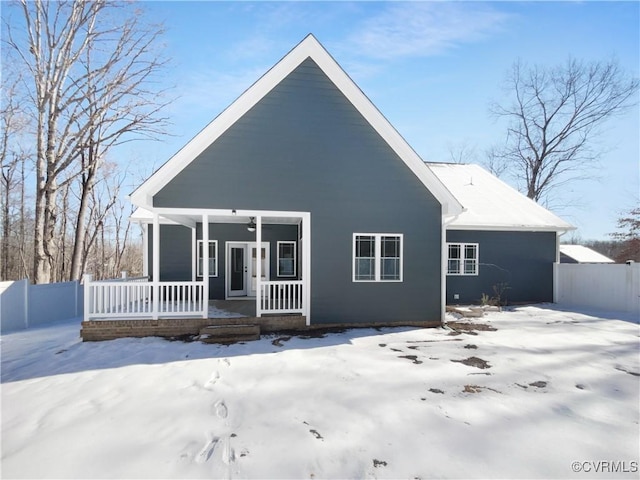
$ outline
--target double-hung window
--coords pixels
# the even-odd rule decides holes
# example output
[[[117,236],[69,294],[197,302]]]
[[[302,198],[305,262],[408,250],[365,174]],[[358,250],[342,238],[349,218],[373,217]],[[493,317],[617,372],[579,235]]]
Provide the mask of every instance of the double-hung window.
[[[217,240],[209,240],[208,260],[209,268],[209,277],[218,277],[218,263],[217,259],[218,255],[218,247]],[[203,275],[203,240],[197,240],[197,276],[202,277]]]
[[[402,281],[403,266],[402,262],[403,246],[403,234],[376,234],[354,233],[353,238],[353,282],[363,281],[378,282],[397,282]]]
[[[478,243],[447,243],[448,250],[447,275],[478,275]]]
[[[277,277],[296,277],[296,241],[277,241]]]

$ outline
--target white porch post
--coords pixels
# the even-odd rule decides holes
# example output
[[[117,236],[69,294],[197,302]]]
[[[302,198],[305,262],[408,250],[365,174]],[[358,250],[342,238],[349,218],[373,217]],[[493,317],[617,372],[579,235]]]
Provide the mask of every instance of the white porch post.
[[[147,222],[142,225],[143,233],[143,276],[148,277],[149,275],[149,268],[148,249],[149,251],[148,244],[148,228],[149,226]]]
[[[153,215],[153,239],[152,254],[153,258],[152,287],[153,292],[152,311],[152,319],[157,320],[159,316],[160,296],[160,250],[160,228],[159,215],[154,212]]]
[[[196,228],[191,228],[192,234],[192,282],[197,282],[197,254],[198,256],[197,247],[197,243]]]
[[[262,267],[261,263],[262,257],[261,253],[262,249],[262,218],[259,214],[256,218],[256,291],[256,316],[261,317],[262,312],[261,308],[262,302],[262,284],[261,279],[262,271]],[[249,261],[251,261],[250,257]]]
[[[91,294],[91,290],[92,274],[84,274],[83,280],[84,298],[84,316],[83,320],[88,322],[93,300],[93,296]]]
[[[203,293],[202,297],[203,305],[203,312],[202,317],[206,319],[208,316],[208,305],[209,301],[208,297],[209,291],[209,218],[208,214],[203,214],[202,219],[203,254],[203,263],[202,267],[203,281]]]
[[[306,325],[310,326],[310,308],[311,288],[310,284],[311,278],[311,234],[310,213],[304,213],[302,216],[302,269],[303,291],[303,314],[306,318]]]

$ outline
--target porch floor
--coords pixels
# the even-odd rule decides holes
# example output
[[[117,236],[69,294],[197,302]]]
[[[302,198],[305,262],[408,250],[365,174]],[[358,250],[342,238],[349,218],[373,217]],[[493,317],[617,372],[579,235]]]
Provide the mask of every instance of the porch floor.
[[[209,305],[209,311],[208,318],[225,318],[242,316],[247,317],[256,317],[256,303],[255,299],[248,299],[246,300],[210,300]]]

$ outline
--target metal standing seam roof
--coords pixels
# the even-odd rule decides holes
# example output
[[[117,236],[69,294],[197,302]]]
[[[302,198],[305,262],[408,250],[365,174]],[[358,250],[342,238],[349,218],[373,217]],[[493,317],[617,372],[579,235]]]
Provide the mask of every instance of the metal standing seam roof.
[[[527,197],[478,165],[465,164],[427,163],[428,167],[463,206],[464,211],[448,224],[448,229],[547,231],[564,231],[576,229],[575,227]]]

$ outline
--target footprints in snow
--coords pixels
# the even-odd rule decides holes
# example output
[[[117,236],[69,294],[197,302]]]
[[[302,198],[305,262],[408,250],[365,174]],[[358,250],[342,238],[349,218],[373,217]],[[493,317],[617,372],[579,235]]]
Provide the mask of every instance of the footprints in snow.
[[[212,431],[205,432],[205,443],[195,457],[196,463],[203,464],[209,462],[213,462],[211,467],[216,468],[222,467],[227,469],[227,473],[226,477],[231,477],[231,468],[237,459],[235,451],[231,444],[231,439],[236,437],[236,433],[225,433],[229,431],[229,410],[224,398],[219,398],[211,404],[212,424]],[[220,370],[218,369],[212,373],[210,377],[203,385],[204,389],[216,393],[221,389],[219,383],[221,376]],[[218,361],[219,365],[229,367],[232,363],[226,358]],[[244,451],[240,456],[246,456],[247,452]]]
[[[217,445],[219,441],[219,437],[212,437],[204,446],[199,453],[196,459],[197,463],[203,463],[209,460],[213,455],[215,451]]]
[[[216,416],[221,419],[226,419],[228,415],[228,410],[226,405],[224,401],[223,400],[219,400],[213,405]]]

